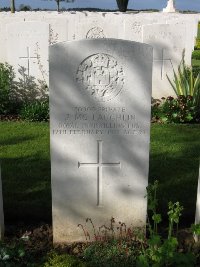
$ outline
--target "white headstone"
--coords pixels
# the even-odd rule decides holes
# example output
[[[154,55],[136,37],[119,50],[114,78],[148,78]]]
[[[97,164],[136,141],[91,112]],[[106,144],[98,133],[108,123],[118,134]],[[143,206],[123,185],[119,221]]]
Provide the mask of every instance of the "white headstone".
[[[149,141],[151,97],[152,63],[152,48],[148,45],[116,39],[90,39],[79,41],[57,44],[50,47],[50,105],[51,151],[53,218],[54,243],[62,243],[78,241],[85,241],[84,235],[76,225],[84,222],[86,218],[91,218],[96,226],[108,224],[112,216],[130,226],[145,226],[146,220],[147,202],[144,197],[148,183]]]
[[[147,25],[143,26],[143,42],[149,44],[154,47],[153,64],[153,71],[152,94],[154,98],[159,98],[175,94],[168,80],[166,75],[168,75],[172,80],[173,76],[173,68],[176,70],[181,61],[183,51],[186,47],[186,28],[184,25],[158,24],[154,24],[152,25]]]
[[[74,20],[73,17],[69,21],[69,27],[68,40],[74,40],[102,38],[118,38],[118,30],[119,24],[117,27],[116,19],[113,15],[112,19],[108,17],[107,18],[100,13],[84,13],[80,12],[79,17]]]
[[[7,41],[7,37],[6,26],[7,25],[11,23],[23,22],[23,18],[9,17],[5,16],[7,17],[0,17],[0,62],[3,63],[7,61],[7,56],[6,58],[7,52],[6,54],[7,48],[7,44],[6,46]],[[0,13],[1,15],[1,11]]]
[[[170,13],[176,12],[174,0],[168,0],[167,7],[163,9],[163,12]]]
[[[7,44],[7,59],[8,63],[12,65],[16,73],[17,73],[20,66],[25,67],[26,69],[26,74],[30,75],[42,80],[46,81],[48,84],[48,56],[49,34],[49,24],[43,22],[35,21],[33,22],[21,22],[7,25],[7,37],[8,35]]]
[[[0,239],[1,241],[4,237],[4,218],[3,203],[3,198],[2,187],[1,172],[1,164],[0,166]]]

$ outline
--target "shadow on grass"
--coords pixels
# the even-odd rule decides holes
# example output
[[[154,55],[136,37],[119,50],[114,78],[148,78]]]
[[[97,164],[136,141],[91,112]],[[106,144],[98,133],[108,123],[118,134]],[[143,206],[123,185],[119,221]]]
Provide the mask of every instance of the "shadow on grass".
[[[21,143],[28,141],[33,140],[34,136],[30,136],[32,135],[28,136],[18,136],[8,137],[7,139],[7,136],[4,140],[0,140],[0,145],[2,146],[13,145]]]
[[[8,223],[18,222],[31,223],[39,222],[43,221],[48,223],[51,222],[51,192],[50,169],[50,161],[48,160],[42,159],[41,155],[36,154],[30,157],[10,159],[1,159],[2,163],[2,174],[3,192],[4,202],[5,222]]]

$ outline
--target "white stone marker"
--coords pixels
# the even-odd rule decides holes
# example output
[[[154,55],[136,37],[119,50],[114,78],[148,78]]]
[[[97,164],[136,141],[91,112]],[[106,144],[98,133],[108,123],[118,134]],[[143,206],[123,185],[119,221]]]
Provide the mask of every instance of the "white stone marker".
[[[43,22],[36,21],[32,22],[21,22],[7,25],[7,32],[8,36],[7,45],[7,59],[8,63],[12,65],[17,73],[20,66],[25,67],[26,69],[26,74],[36,77],[38,79],[45,80],[48,84],[48,56],[49,34],[49,24]]]
[[[88,12],[88,14],[81,13],[78,15],[77,13],[76,19],[69,19],[69,25],[68,40],[79,40],[83,39],[114,38],[119,38],[119,29],[121,25],[117,23],[117,18],[115,18],[113,14],[112,18],[104,16],[100,13]]]
[[[6,55],[7,47],[6,42],[7,38],[6,25],[10,23],[15,23],[24,21],[23,20],[23,18],[9,17],[3,17],[5,18],[0,17],[0,62],[3,63],[7,61]]]
[[[151,98],[152,63],[152,48],[148,45],[128,41],[113,39],[89,39],[85,40],[56,44],[50,47],[50,110],[51,144],[51,161],[54,243],[65,243],[77,241],[86,241],[82,231],[76,226],[80,223],[84,223],[86,218],[91,218],[97,227],[110,223],[111,217],[124,222],[129,226],[145,226],[146,221],[147,201],[144,197],[148,183],[149,145]]]
[[[182,57],[183,50],[187,47],[186,36],[186,28],[184,25],[154,24],[152,25],[143,25],[143,43],[149,44],[149,45],[153,46],[154,50],[153,61],[153,75],[152,94],[155,98],[159,98],[164,97],[171,95],[175,95],[175,94],[168,80],[166,74],[172,79],[174,78],[173,73],[173,67],[176,71],[179,64],[180,64]]]
[[[1,172],[1,163],[0,165],[0,239],[1,241],[4,237],[4,218],[3,203],[3,198],[2,187]]]
[[[173,13],[176,12],[174,0],[168,0],[167,7],[163,9],[163,12],[169,13]]]

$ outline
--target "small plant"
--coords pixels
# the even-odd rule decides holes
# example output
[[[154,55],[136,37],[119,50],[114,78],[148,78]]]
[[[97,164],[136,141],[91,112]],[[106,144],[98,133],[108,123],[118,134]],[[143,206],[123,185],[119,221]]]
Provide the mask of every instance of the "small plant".
[[[158,183],[156,180],[153,185],[150,185],[147,189],[148,205],[148,209],[152,214],[153,228],[149,220],[148,227],[150,236],[147,240],[147,246],[143,248],[140,255],[137,259],[137,267],[142,267],[147,266],[145,267],[156,266],[160,267],[163,266],[172,266],[181,267],[186,266],[184,267],[194,266],[195,262],[195,256],[191,253],[185,253],[185,254],[178,252],[178,242],[177,238],[173,236],[174,229],[174,225],[178,226],[180,216],[183,209],[179,202],[174,203],[170,202],[168,204],[168,216],[169,220],[168,231],[168,235],[167,239],[163,239],[158,233],[157,229],[157,225],[161,222],[161,215],[156,212],[158,202],[156,196],[158,187]]]
[[[8,245],[2,242],[0,242],[0,266],[6,266],[24,266],[25,256],[25,249],[24,244],[22,240],[19,240],[19,241],[12,244]]]
[[[163,123],[184,123],[199,122],[200,120],[200,115],[199,110],[195,105],[193,100],[193,96],[187,95],[189,96],[185,96],[181,95],[176,98],[170,96],[166,98],[163,97],[161,100],[154,100],[152,103],[152,122],[157,121]]]
[[[44,267],[86,267],[85,263],[82,262],[73,256],[67,254],[63,255],[60,255],[54,251],[53,251],[48,254],[48,257],[45,264],[44,263]]]
[[[161,214],[158,214],[157,211],[158,202],[157,197],[158,181],[156,180],[152,186],[151,184],[147,187],[148,205],[148,209],[151,214],[152,212],[152,218],[151,218],[153,222],[153,228],[152,228],[149,220],[148,219],[148,223],[150,235],[157,235],[158,233],[158,224],[162,221]]]
[[[116,223],[113,217],[110,220],[110,225],[103,225],[97,228],[94,225],[91,219],[89,218],[86,219],[86,226],[89,222],[89,228],[93,229],[89,232],[88,227],[84,226],[81,224],[78,225],[84,233],[87,242],[90,241],[87,247],[84,251],[83,255],[86,260],[89,264],[89,266],[98,267],[104,266],[113,267],[133,266],[139,253],[141,245],[138,239],[139,238],[144,235],[143,229],[138,228],[132,229],[134,228],[127,227],[125,223],[121,222]]]
[[[200,236],[200,224],[193,224],[191,225],[191,229],[193,233],[194,234]]]
[[[24,104],[20,112],[20,116],[23,120],[32,121],[48,121],[49,119],[49,105],[48,101],[34,101],[36,102]]]
[[[192,69],[186,66],[185,63],[184,56],[185,58],[185,51],[183,51],[182,59],[181,62],[178,67],[178,72],[176,73],[173,69],[174,74],[174,78],[172,82],[168,76],[167,75],[168,80],[172,87],[177,97],[183,96],[187,98],[188,96],[193,98],[190,99],[190,100],[197,113],[200,113],[200,72],[195,79],[194,77]]]

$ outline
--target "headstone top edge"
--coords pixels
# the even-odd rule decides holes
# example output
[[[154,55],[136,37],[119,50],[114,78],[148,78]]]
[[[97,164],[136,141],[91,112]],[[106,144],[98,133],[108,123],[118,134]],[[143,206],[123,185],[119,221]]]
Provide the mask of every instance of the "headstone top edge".
[[[139,42],[127,40],[122,39],[110,38],[104,38],[100,39],[98,38],[95,38],[91,39],[85,39],[69,41],[59,42],[55,44],[49,46],[50,49],[55,48],[58,46],[62,45],[65,46],[69,44],[70,45],[78,43],[93,43],[97,42],[99,43],[101,42],[105,44],[106,43],[113,43],[111,42],[115,41],[115,43],[124,43],[135,46],[141,46],[145,48],[151,48],[153,49],[151,45]]]

